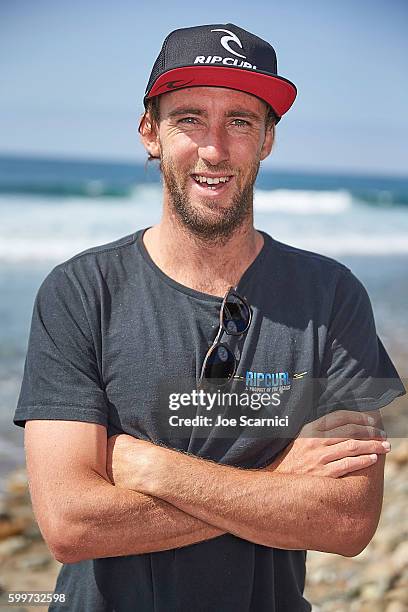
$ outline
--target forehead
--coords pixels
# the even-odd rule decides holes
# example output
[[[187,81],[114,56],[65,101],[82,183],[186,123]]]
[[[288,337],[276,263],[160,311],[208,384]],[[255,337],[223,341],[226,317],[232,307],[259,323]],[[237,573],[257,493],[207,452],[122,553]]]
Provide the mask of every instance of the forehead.
[[[205,111],[214,109],[227,111],[236,108],[261,114],[265,113],[266,103],[253,95],[243,92],[227,88],[217,87],[192,87],[162,94],[160,97],[160,109],[163,114],[170,111],[179,106],[193,107]]]

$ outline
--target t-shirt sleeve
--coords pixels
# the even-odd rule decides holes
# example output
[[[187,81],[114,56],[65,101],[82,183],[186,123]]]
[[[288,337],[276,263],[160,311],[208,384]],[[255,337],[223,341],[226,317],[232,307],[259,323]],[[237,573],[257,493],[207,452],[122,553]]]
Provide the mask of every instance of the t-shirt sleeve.
[[[381,409],[397,397],[407,393],[390,358],[377,334],[371,303],[366,290],[360,281],[349,270],[345,269],[338,283],[327,333],[327,339],[319,377],[317,382],[318,398],[316,409],[317,418],[335,410],[358,410],[365,411]]]
[[[27,419],[46,419],[82,421],[107,425],[108,408],[96,357],[94,336],[86,313],[80,289],[68,275],[64,267],[60,265],[53,269],[45,279],[39,289],[34,303],[28,347],[24,368],[24,373],[18,403],[13,420],[14,424],[24,427]]]

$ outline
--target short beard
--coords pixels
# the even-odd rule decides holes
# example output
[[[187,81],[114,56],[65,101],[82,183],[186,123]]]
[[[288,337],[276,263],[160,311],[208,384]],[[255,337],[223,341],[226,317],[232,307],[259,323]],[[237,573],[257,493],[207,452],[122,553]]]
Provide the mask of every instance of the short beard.
[[[186,229],[205,242],[215,244],[225,243],[237,229],[241,227],[245,221],[252,217],[253,211],[253,189],[260,165],[259,161],[253,164],[250,174],[242,190],[235,193],[229,207],[225,210],[219,209],[221,213],[216,219],[209,219],[193,206],[186,192],[185,185],[178,181],[171,160],[162,157],[160,167],[163,174],[163,179],[169,194],[172,207],[172,212]],[[207,207],[215,210],[219,208],[216,200],[206,204]],[[218,172],[226,170],[218,168]]]

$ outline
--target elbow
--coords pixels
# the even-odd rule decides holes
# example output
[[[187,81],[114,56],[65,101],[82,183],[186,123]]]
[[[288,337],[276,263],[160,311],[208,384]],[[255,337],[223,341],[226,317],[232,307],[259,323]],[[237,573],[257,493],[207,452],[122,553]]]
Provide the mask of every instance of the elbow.
[[[82,560],[85,560],[81,556],[76,548],[75,544],[68,542],[59,542],[50,547],[49,547],[52,555],[55,559],[62,564],[69,564],[76,563]]]
[[[339,534],[337,550],[333,551],[337,554],[347,557],[354,557],[359,555],[368,545],[372,539],[376,531],[379,518],[374,520],[364,519],[360,517],[360,518],[347,521],[347,525],[341,529]]]
[[[341,548],[337,553],[338,554],[349,558],[358,556],[367,546],[370,540],[361,542],[361,541],[349,543],[347,546]]]
[[[370,541],[363,541],[365,542],[357,541],[350,541],[346,543],[342,543],[338,550],[334,551],[337,554],[345,557],[349,557],[349,558],[358,556],[366,547]]]
[[[63,564],[77,563],[78,562],[85,559],[82,543],[83,541],[77,527],[71,524],[61,524],[53,530],[45,540],[52,555],[57,561]]]

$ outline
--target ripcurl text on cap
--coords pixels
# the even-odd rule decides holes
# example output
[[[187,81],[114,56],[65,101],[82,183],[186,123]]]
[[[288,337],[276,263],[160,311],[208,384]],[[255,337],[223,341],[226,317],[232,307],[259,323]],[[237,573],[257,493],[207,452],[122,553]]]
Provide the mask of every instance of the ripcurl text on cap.
[[[267,42],[253,34],[233,24],[225,24],[205,25],[175,30],[167,36],[152,69],[144,97],[144,105],[151,98],[174,90],[190,87],[205,86],[226,87],[254,95],[268,103],[274,111],[278,121],[291,107],[296,97],[297,89],[291,81],[277,74],[277,58],[274,48]]]

